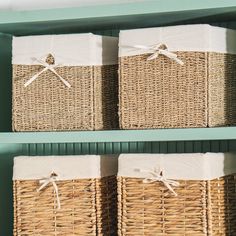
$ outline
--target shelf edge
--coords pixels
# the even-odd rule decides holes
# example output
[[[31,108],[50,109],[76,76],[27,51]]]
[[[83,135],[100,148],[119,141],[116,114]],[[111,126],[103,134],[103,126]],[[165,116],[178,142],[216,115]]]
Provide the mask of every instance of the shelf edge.
[[[150,142],[173,141],[188,141],[221,140],[236,140],[236,127],[227,127],[223,128],[204,128],[182,129],[167,129],[145,130],[126,130],[104,131],[89,131],[67,132],[25,132],[21,133],[21,132],[16,133],[10,132],[4,133],[0,133],[0,143],[67,143],[94,143],[105,142],[103,143],[112,142]]]

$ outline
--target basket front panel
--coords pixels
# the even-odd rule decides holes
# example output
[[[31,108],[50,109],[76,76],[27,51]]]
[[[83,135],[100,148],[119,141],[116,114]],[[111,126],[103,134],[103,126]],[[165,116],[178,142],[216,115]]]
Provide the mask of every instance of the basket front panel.
[[[118,177],[118,189],[119,208],[119,236],[126,236],[142,235],[147,236],[164,236],[168,235],[183,236],[187,236],[191,235],[198,236],[207,236],[206,201],[206,185],[205,181],[180,181],[180,186],[175,189],[178,195],[177,197],[173,196],[169,190],[160,182],[156,182],[148,184],[144,183],[142,179],[132,178],[126,178]]]
[[[39,76],[36,80],[26,87],[23,86],[31,77],[42,71],[43,67],[34,65],[13,65],[13,130],[18,131],[51,131],[56,130],[60,131],[65,130],[94,130],[94,119],[93,74],[93,68],[88,66],[89,67],[59,67],[55,69],[58,74],[71,84],[71,88],[66,87],[64,83],[51,71],[46,71]]]
[[[119,79],[120,95],[120,125],[122,129],[162,128],[185,127],[207,127],[207,53],[203,52],[176,52],[177,56],[185,63],[182,66],[170,59],[162,55],[153,60],[147,61],[147,57],[151,54],[125,57],[120,58],[120,74]]]
[[[96,197],[96,185],[95,180],[89,180],[59,181],[57,183],[61,207],[60,211],[57,208],[57,203],[55,191],[51,185],[39,192],[37,192],[39,185],[38,181],[14,181],[14,194],[15,220],[14,229],[15,235],[19,236],[23,235],[32,236],[38,235],[39,236],[56,236],[54,235],[69,236],[96,236]]]

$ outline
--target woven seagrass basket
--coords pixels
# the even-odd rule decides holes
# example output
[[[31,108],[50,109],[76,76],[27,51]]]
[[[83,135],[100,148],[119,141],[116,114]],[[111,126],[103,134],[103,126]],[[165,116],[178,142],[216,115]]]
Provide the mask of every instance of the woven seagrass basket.
[[[219,154],[208,155],[208,160],[198,162],[205,157],[195,154],[194,156],[186,155],[186,158],[181,154],[176,162],[175,157],[165,155],[161,165],[157,157],[131,155],[130,157],[121,156],[119,162],[118,193],[118,236],[132,236],[136,235],[151,236],[164,236],[168,235],[183,236],[227,236],[236,235],[236,166],[235,155],[228,158],[227,155]],[[157,173],[135,172],[133,168],[137,167],[143,170],[152,170],[157,163],[163,167],[162,177],[157,175]],[[224,169],[226,176],[215,177],[223,173],[223,169],[219,170],[223,165],[224,162],[228,162],[230,170]],[[187,175],[191,176],[192,180],[183,180]],[[179,176],[179,179],[170,179],[166,176],[175,177]],[[210,166],[213,170],[213,175],[210,171]],[[201,176],[202,180],[195,180]],[[172,171],[167,170],[172,167]]]
[[[121,31],[120,35],[119,64],[119,99],[120,127],[126,129],[178,128],[193,127],[206,127],[227,126],[236,124],[236,79],[236,49],[234,43],[236,39],[236,31],[226,29],[207,25],[188,25],[184,26],[175,26],[159,28],[153,28]]]
[[[117,191],[115,174],[117,173],[117,157],[112,157],[86,156],[82,157],[76,156],[69,156],[65,157],[15,157],[14,174],[14,236],[48,236],[52,235],[75,236],[110,236],[117,235]]]
[[[72,35],[57,35],[13,37],[13,58],[12,62],[13,66],[13,122],[12,126],[14,131],[54,131],[77,130],[93,130],[114,129],[118,128],[118,66],[117,64],[118,42],[117,38],[101,36],[97,36],[92,34],[76,34]]]

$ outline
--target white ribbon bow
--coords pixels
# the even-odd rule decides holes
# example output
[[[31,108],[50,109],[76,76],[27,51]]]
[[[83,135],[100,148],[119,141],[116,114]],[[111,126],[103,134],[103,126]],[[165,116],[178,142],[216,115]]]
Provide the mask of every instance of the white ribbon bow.
[[[165,178],[162,174],[164,172],[160,171],[159,172],[156,168],[153,170],[149,170],[135,169],[136,172],[145,173],[149,174],[150,176],[151,177],[146,177],[143,181],[143,183],[150,183],[157,182],[161,182],[172,192],[174,196],[177,196],[177,194],[173,188],[171,187],[178,187],[180,185],[177,181]]]
[[[43,61],[36,58],[32,58],[33,60],[38,62],[40,66],[41,65],[45,67],[45,68],[41,70],[43,71],[41,71],[28,80],[24,85],[26,88],[29,85],[35,80],[43,73],[48,70],[49,70],[55,74],[69,89],[71,86],[69,82],[68,82],[59,75],[54,68],[61,66],[59,65],[51,65]]]
[[[61,208],[61,206],[59,196],[58,187],[56,183],[57,179],[57,177],[53,175],[52,175],[48,178],[46,178],[39,180],[39,184],[42,185],[38,188],[40,189],[37,189],[37,192],[39,192],[45,188],[46,188],[47,185],[51,183],[52,184],[56,194],[57,202],[57,207],[59,211]]]
[[[149,52],[151,55],[147,58],[148,62],[149,60],[153,60],[157,58],[158,58],[159,55],[163,55],[167,57],[172,60],[173,60],[179,64],[182,65],[185,63],[176,56],[178,55],[169,51],[167,45],[162,43],[159,44],[151,46],[136,45],[132,47],[142,50],[146,50],[148,54]]]

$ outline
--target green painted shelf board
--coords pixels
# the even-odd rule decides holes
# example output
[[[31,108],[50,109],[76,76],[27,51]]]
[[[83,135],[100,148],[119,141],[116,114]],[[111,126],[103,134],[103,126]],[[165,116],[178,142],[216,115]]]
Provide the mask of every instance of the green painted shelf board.
[[[202,10],[211,9],[236,7],[236,0],[219,1],[215,1],[213,5],[212,0],[180,0],[176,1],[170,0],[147,0],[147,1],[128,3],[100,5],[95,5],[82,7],[68,8],[46,9],[42,10],[20,11],[4,11],[0,12],[0,23],[15,23],[30,22],[63,20],[76,19],[81,19],[99,17],[104,17],[134,15],[141,14],[162,13],[183,11],[198,10]]]
[[[235,18],[236,6],[236,0],[216,1],[212,2],[212,0],[180,0],[176,1],[170,0],[149,0],[139,2],[101,5],[97,5],[71,8],[64,8],[26,11],[0,11],[0,32],[21,34],[34,33],[61,32],[60,29],[66,26],[69,26],[69,32],[84,30],[88,27],[95,27],[99,26],[100,28],[108,26],[116,27],[129,26],[134,27],[136,22],[139,27],[154,24],[169,24],[181,21],[205,17],[214,17],[215,20],[217,15],[227,14],[228,19],[231,13],[234,19]]]
[[[145,130],[126,130],[104,131],[89,131],[67,132],[12,132],[0,133],[0,143],[76,143],[115,142],[143,142],[176,141],[185,141],[208,140],[232,140],[236,139],[236,127],[224,127],[222,128],[204,128],[182,129],[167,129]]]

